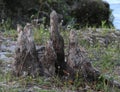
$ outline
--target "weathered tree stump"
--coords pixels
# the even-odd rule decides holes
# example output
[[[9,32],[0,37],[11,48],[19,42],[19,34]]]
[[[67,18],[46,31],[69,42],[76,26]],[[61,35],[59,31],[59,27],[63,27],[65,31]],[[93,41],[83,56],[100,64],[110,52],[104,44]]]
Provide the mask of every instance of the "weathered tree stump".
[[[58,16],[56,12],[55,11],[52,11],[51,15],[50,13],[50,38],[53,43],[53,47],[57,56],[57,62],[55,62],[56,71],[56,75],[57,74],[63,75],[63,73],[64,75],[63,70],[67,69],[66,68],[65,56],[64,51],[64,41],[58,30],[58,24],[59,26],[58,21]]]
[[[70,41],[69,46],[70,44],[69,48],[69,52],[67,64],[76,72],[74,73],[82,74],[82,75],[85,79],[89,78],[91,80],[95,80],[100,74],[100,72],[95,69],[92,65],[87,57],[87,55],[84,49],[83,48],[78,46],[77,33],[73,30],[71,30],[70,33],[70,39],[69,37]]]
[[[36,48],[34,42],[33,35],[32,30],[33,32],[32,25],[28,24],[24,27],[24,31],[21,26],[18,25],[17,32],[18,30],[18,36],[16,49],[15,54],[15,68],[14,72],[16,76],[23,76],[30,75],[34,77],[35,76],[39,75],[43,75],[43,71],[42,66],[38,59],[38,55],[36,51]]]

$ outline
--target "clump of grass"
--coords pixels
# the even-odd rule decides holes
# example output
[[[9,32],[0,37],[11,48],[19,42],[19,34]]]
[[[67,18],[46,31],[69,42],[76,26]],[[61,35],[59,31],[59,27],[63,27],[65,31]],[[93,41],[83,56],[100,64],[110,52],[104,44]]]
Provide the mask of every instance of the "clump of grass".
[[[18,31],[14,30],[10,29],[12,30],[6,31],[2,34],[6,37],[11,37],[13,39],[11,40],[16,40],[17,36],[17,32]]]
[[[45,29],[44,26],[41,26],[40,29],[35,29],[34,32],[34,39],[36,44],[44,44],[49,38],[49,33],[48,29]]]
[[[6,57],[12,57],[14,55],[12,54],[8,53],[10,54],[5,54]]]

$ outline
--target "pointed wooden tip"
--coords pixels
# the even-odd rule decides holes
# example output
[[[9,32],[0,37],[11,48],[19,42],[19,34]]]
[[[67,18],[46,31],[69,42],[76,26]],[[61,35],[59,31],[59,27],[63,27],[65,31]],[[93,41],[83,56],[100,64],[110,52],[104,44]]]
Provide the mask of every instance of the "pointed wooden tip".
[[[57,12],[54,10],[53,10],[50,15],[51,18],[55,16],[57,16]]]
[[[74,43],[77,44],[78,42],[77,33],[73,28],[70,32],[70,38],[69,36],[70,42],[70,43]]]
[[[17,24],[17,31],[19,34],[22,30],[23,32],[23,27],[19,24]]]

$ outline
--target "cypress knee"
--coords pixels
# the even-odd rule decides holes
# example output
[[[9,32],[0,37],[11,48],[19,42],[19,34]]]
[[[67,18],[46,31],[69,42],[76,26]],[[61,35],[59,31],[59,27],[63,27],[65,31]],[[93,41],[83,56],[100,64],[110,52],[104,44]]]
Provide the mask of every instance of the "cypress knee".
[[[56,12],[57,11],[52,11],[52,13],[50,15],[50,38],[53,43],[53,45],[55,52],[57,56],[57,62],[55,62],[56,72],[56,74],[63,75],[64,73],[63,72],[66,68],[65,56],[64,51],[64,42],[63,38],[60,34],[58,28],[58,24],[59,26],[58,21],[58,16]]]
[[[67,64],[77,73],[81,75],[80,76],[82,75],[85,79],[94,80],[100,75],[99,71],[98,71],[93,67],[91,63],[87,57],[86,51],[84,50],[85,49],[79,46],[78,45],[77,33],[73,30],[71,30],[70,33],[70,39],[69,37],[70,41],[70,45],[69,43],[70,47],[69,45],[70,49],[69,47],[69,52]]]
[[[16,49],[15,54],[15,65],[14,63],[15,67],[14,72],[16,76],[23,76],[30,75],[34,77],[35,76],[39,75],[43,75],[42,65],[41,64],[38,59],[38,56],[34,42],[32,30],[32,25],[28,24],[24,27],[24,29],[23,31],[21,26],[17,26],[21,28],[17,28],[18,30],[18,37]]]

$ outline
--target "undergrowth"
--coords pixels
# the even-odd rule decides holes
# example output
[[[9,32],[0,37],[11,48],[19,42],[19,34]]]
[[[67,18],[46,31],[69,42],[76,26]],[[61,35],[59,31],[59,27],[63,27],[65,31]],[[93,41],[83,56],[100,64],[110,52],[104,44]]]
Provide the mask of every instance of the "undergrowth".
[[[110,76],[110,80],[115,79],[118,81],[120,81],[119,76],[116,72],[118,71],[115,71],[116,67],[120,66],[120,43],[110,43],[107,47],[103,46],[96,41],[92,46],[89,42],[85,41],[87,40],[82,39],[83,37],[82,31],[78,31],[78,35],[79,45],[83,46],[86,50],[88,52],[88,56],[90,59],[94,67],[95,67],[100,70],[103,75],[101,75],[99,79],[102,81],[91,83],[86,83],[81,79],[76,78],[76,79],[72,85],[70,81],[66,81],[64,82],[61,80],[56,76],[53,78],[47,78],[41,77],[33,78],[29,76],[24,78],[24,77],[17,78],[12,76],[11,73],[0,74],[0,84],[2,83],[5,85],[0,85],[0,92],[29,92],[25,90],[30,90],[36,92],[59,92],[57,91],[63,92],[67,92],[72,91],[85,89],[86,87],[90,90],[85,91],[88,92],[93,92],[93,90],[99,92],[120,92],[120,90],[116,88],[112,88],[105,83],[105,80],[102,80],[102,77],[108,75],[106,76]],[[34,29],[34,39],[36,44],[38,45],[45,44],[46,42],[49,38],[49,30],[44,28],[45,27],[41,26],[40,29]],[[60,31],[64,39],[65,47],[65,52],[67,52],[68,45],[69,41],[69,31],[65,30],[67,31]],[[5,37],[12,37],[13,39],[14,40],[17,36],[17,32],[14,30],[10,30],[12,31],[8,31],[4,32]],[[110,31],[105,31],[105,30],[99,35],[102,35],[104,37]],[[2,61],[0,61],[0,66],[2,65]],[[1,70],[2,70],[2,66],[0,69]],[[30,89],[31,88],[33,89]]]

